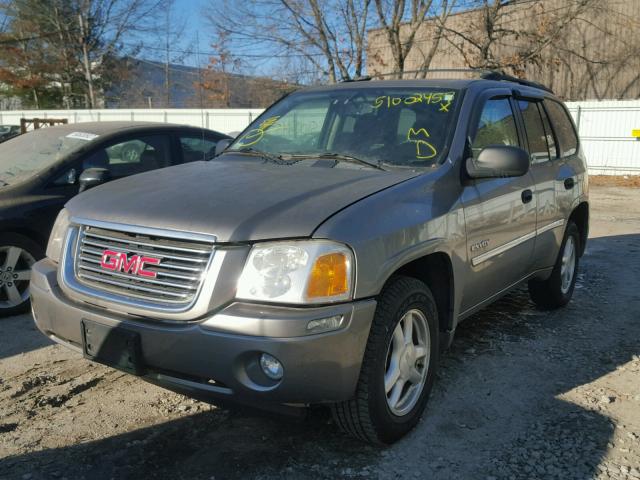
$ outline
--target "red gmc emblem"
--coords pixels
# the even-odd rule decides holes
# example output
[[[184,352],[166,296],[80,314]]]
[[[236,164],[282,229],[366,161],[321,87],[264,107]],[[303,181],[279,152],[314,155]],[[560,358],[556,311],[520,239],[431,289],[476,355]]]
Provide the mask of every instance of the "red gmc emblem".
[[[160,265],[160,259],[151,257],[137,255],[133,255],[129,257],[126,253],[109,250],[104,250],[102,254],[100,266],[104,269],[126,273],[148,278],[156,278],[158,273],[144,269],[148,265]]]

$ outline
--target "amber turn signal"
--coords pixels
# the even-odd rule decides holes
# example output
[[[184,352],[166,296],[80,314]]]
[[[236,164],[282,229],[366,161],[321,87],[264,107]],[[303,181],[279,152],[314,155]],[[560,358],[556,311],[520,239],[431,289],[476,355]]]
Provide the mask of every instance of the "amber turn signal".
[[[307,298],[333,297],[346,294],[349,290],[349,258],[343,253],[330,253],[317,258],[310,274],[307,289]]]

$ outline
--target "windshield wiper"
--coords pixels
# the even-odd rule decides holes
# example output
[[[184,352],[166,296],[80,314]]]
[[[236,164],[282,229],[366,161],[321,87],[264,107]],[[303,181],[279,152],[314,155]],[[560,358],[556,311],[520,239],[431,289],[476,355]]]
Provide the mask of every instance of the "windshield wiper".
[[[291,155],[291,157],[299,159],[304,158],[330,159],[334,159],[338,162],[342,161],[352,163],[363,165],[372,168],[384,171],[387,171],[380,164],[380,162],[376,163],[370,162],[350,155],[346,155],[333,152],[324,152],[326,153],[314,154],[303,154]]]
[[[279,164],[283,164],[285,163],[280,155],[274,155],[270,153],[251,147],[247,147],[237,150],[228,150],[223,153],[234,153],[247,154],[261,157],[266,160]]]

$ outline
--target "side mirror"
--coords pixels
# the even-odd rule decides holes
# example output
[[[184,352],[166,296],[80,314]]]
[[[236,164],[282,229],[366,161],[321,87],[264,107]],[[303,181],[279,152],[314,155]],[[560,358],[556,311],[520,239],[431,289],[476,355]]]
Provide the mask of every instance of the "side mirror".
[[[233,139],[223,139],[219,141],[218,141],[216,145],[215,152],[215,156],[221,155],[220,154],[231,144],[232,140]]]
[[[111,175],[109,170],[104,168],[90,168],[83,171],[79,178],[79,183],[80,185],[79,192],[82,192],[88,189],[107,182],[111,179]]]
[[[492,145],[484,148],[478,155],[477,159],[469,158],[466,161],[466,170],[468,175],[472,178],[495,178],[516,177],[525,175],[529,170],[529,154],[524,150],[518,147],[503,145]]]

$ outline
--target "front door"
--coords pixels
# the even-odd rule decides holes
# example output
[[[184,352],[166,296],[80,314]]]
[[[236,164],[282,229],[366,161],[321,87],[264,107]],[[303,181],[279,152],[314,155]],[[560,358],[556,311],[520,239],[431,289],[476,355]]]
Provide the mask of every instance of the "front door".
[[[462,198],[466,225],[467,241],[468,274],[465,283],[462,307],[463,313],[522,279],[531,267],[535,241],[536,221],[535,186],[532,175],[528,173],[522,177],[482,179],[468,181],[464,188]],[[523,141],[517,129],[513,101],[508,90],[497,90],[486,93],[473,117],[469,133],[472,153],[475,158],[484,147],[499,144],[523,147]]]

